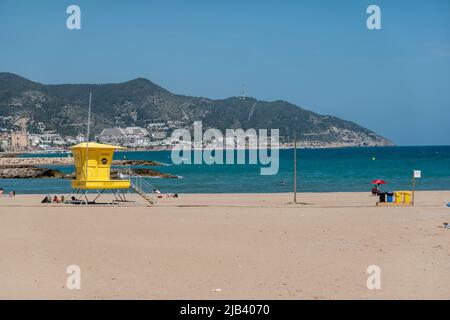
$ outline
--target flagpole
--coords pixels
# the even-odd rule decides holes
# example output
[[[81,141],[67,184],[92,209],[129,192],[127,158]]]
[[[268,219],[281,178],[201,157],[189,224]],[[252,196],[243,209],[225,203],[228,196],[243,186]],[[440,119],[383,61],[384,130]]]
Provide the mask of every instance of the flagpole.
[[[294,129],[294,185],[293,183],[294,189],[294,204],[298,203],[297,202],[297,148],[296,133]]]
[[[91,108],[92,92],[90,92],[89,100],[88,113],[87,131],[86,144],[86,161],[85,175],[85,179],[88,179],[88,159],[89,161],[88,153],[90,130],[90,122],[91,112]]]

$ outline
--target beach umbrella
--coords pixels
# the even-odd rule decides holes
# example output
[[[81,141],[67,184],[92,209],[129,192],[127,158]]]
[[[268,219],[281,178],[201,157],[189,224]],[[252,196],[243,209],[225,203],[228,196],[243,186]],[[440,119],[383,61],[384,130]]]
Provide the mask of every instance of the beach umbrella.
[[[373,184],[379,184],[377,185],[382,184],[386,184],[387,182],[383,180],[379,179],[375,179],[377,180],[373,180],[372,183]]]

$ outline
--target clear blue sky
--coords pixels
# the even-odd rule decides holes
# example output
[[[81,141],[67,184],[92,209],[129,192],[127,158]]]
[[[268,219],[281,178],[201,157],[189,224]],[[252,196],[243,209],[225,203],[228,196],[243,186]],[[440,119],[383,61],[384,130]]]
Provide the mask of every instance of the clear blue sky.
[[[393,140],[400,145],[450,144],[450,1],[374,1],[263,1],[228,0],[188,1],[87,1],[42,0],[38,1],[0,0],[0,71],[9,71],[42,83],[88,83],[121,82],[137,77],[145,77],[175,93],[220,98],[239,95],[243,84],[247,86],[249,95],[264,100],[283,99],[319,113],[335,115],[361,124]],[[366,9],[371,3],[381,6],[382,30],[369,31],[366,27]],[[74,3],[81,7],[82,30],[66,29],[66,7]]]

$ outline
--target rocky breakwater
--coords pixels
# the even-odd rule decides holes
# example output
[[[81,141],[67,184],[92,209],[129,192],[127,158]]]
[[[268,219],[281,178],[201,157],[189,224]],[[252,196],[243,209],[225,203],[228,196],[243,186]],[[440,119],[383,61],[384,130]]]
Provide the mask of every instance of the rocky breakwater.
[[[0,179],[18,179],[41,178],[54,178],[75,179],[75,174],[73,173],[67,174],[55,168],[45,168],[46,165],[57,166],[74,166],[73,158],[69,157],[37,157],[35,158],[0,158]],[[163,164],[154,161],[144,160],[114,160],[112,165],[119,166],[130,166],[131,171],[135,174],[141,176],[164,178],[177,178],[179,177],[168,173],[163,173],[158,171],[146,168],[134,168],[131,166],[162,166]],[[111,179],[118,179],[118,170],[114,169],[112,170]]]
[[[27,166],[0,166],[0,179],[19,179],[40,178],[64,178],[66,175],[58,170],[31,166]]]

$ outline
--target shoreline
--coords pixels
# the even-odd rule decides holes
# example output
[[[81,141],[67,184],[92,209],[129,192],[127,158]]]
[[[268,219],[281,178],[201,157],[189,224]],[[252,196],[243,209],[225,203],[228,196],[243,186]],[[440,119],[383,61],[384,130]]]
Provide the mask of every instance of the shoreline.
[[[357,145],[329,146],[331,145],[323,146],[303,146],[297,145],[297,149],[305,150],[324,149],[342,149],[363,148],[361,149],[370,148],[379,148],[402,147],[438,147],[442,146],[445,147],[450,145],[433,145],[411,146],[383,145],[363,146]],[[62,153],[67,154],[71,154],[69,147],[66,148],[59,151],[31,150],[24,151],[18,152],[0,152],[0,158],[5,157],[12,155],[15,156],[35,154],[37,155],[42,154],[48,155],[51,154],[60,154]],[[163,151],[171,151],[174,149],[174,145],[170,147],[154,148],[149,149],[131,148],[126,147],[126,150],[115,150],[116,153],[140,152]],[[207,147],[201,149],[189,148],[187,149],[192,151],[201,150],[251,150],[268,149],[266,148],[259,147],[257,148],[241,148],[237,147],[231,148],[223,147],[221,148]],[[294,149],[294,146],[280,146],[276,147],[273,147],[273,149],[284,150]]]
[[[293,192],[280,191],[268,192],[228,192],[230,191],[222,192],[185,192],[181,191],[176,193],[180,195],[196,196],[201,195],[210,196],[233,195],[246,195],[250,196],[254,195],[256,196],[273,195],[291,195],[293,198]],[[370,190],[361,190],[359,191],[297,191],[297,196],[313,194],[357,194],[370,195]],[[415,192],[425,193],[430,192],[448,192],[450,193],[450,189],[417,189],[416,187]],[[19,179],[6,179],[9,180],[22,180],[26,181],[31,179],[46,180],[44,179],[52,180],[56,179],[72,181],[64,178],[21,178]],[[49,192],[38,193],[34,192],[35,193],[21,193],[15,195],[17,196],[41,196],[49,194]],[[146,178],[151,179],[172,179],[174,178],[169,178],[157,176],[146,176]],[[60,192],[58,193],[50,192],[50,194],[57,194],[55,195],[66,194]],[[397,191],[412,191],[410,190],[404,189]],[[7,194],[3,194],[3,198],[7,196]],[[374,200],[376,197],[378,200],[378,196],[373,196]],[[91,190],[91,193],[94,194],[94,190]],[[109,194],[106,190],[104,194]],[[166,194],[166,191],[161,194]],[[449,204],[450,202],[450,195],[449,196]],[[2,179],[0,179],[1,184]]]
[[[302,150],[321,150],[328,149],[332,150],[339,149],[351,149],[394,148],[414,148],[441,147],[450,147],[450,145],[444,145],[397,145],[375,146],[324,146],[318,147],[306,146],[297,146],[297,149]],[[58,152],[52,151],[48,152],[43,150],[35,151],[31,150],[19,152],[0,152],[0,160],[2,157],[6,158],[11,156],[32,155],[37,155],[36,158],[40,155],[44,155],[59,154],[63,153],[68,155],[69,158],[70,153],[69,149],[64,149]],[[128,148],[125,150],[117,150],[116,153],[150,152],[167,151],[172,151],[174,148],[148,149],[140,149]],[[228,150],[232,149],[237,150],[253,150],[258,150],[262,148],[217,148],[217,150]],[[284,150],[290,150],[295,148],[292,146],[280,146],[273,149]],[[201,150],[212,150],[215,148],[204,148]],[[197,150],[192,148],[191,152]]]

